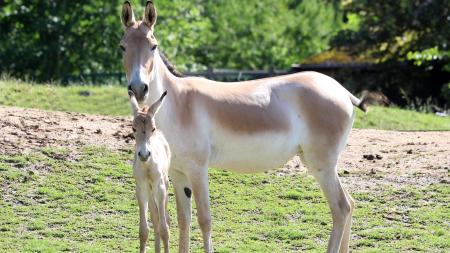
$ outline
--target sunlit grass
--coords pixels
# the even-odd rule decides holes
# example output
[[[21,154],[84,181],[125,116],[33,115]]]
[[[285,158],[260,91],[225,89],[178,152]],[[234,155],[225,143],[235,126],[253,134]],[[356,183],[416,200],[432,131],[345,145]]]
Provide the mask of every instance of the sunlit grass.
[[[0,80],[0,105],[33,108],[57,111],[67,111],[91,114],[112,115],[130,115],[130,111],[125,87],[117,85],[107,86],[88,86],[72,85],[67,87],[52,85],[35,85],[21,82]],[[367,115],[355,108],[357,115],[354,125],[355,128],[365,128],[391,130],[450,130],[450,117],[439,117],[435,115],[406,110],[395,108],[389,108],[377,107],[371,106]]]
[[[138,211],[134,194],[134,183],[131,170],[131,151],[114,152],[100,147],[80,147],[72,151],[48,148],[26,154],[6,156],[0,156],[0,183],[1,187],[0,210],[0,252],[138,252]],[[288,176],[277,176],[273,174],[240,175],[212,169],[210,173],[210,185],[213,225],[213,238],[216,252],[296,252],[303,251],[324,252],[331,227],[331,215],[325,200],[317,184],[312,177],[303,172]],[[413,251],[444,252],[450,248],[448,223],[450,187],[444,183],[438,183],[424,188],[405,186],[398,188],[386,188],[382,192],[368,193],[351,192],[357,204],[353,217],[354,225],[351,247],[356,252],[409,252]],[[177,227],[174,198],[171,187],[169,210],[172,222],[171,231],[171,250],[177,252]],[[191,252],[202,252],[202,240],[195,217],[193,222]],[[153,245],[150,235],[149,248]]]
[[[369,109],[368,113],[364,114],[361,110],[356,109],[357,115],[354,125],[355,128],[384,129],[382,130],[446,130],[446,131],[450,130],[450,117],[440,117],[433,114],[420,113],[414,111],[397,108],[391,108],[371,106]]]
[[[127,91],[125,87],[117,85],[105,86],[89,86],[73,85],[65,87],[57,85],[50,85],[32,84],[14,81],[4,81],[0,80],[0,105],[33,108],[46,110],[78,112],[90,114],[117,115],[127,115],[131,113],[129,108]]]

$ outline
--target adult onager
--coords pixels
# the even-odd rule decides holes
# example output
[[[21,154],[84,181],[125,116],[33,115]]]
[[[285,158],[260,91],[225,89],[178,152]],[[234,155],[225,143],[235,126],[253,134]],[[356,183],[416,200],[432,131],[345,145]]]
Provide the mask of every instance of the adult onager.
[[[129,91],[130,101],[134,113],[133,126],[133,130],[136,141],[135,152],[135,157],[133,165],[133,173],[136,183],[136,196],[138,200],[140,219],[140,226],[139,230],[140,242],[140,252],[146,252],[146,244],[149,232],[147,217],[148,208],[150,208],[151,214],[151,219],[155,234],[155,252],[160,252],[161,247],[160,240],[163,239],[164,252],[169,253],[169,218],[167,210],[169,181],[168,177],[171,155],[168,143],[161,132],[155,128],[155,116],[166,94],[165,92],[150,108],[146,107],[140,109],[134,93]]]
[[[177,76],[161,57],[157,47],[158,43],[153,34],[157,16],[156,9],[151,1],[147,1],[143,19],[136,22],[130,3],[125,1],[122,11],[122,22],[125,28],[124,35],[120,43],[123,53],[124,65],[130,90],[134,92],[139,102],[146,103],[153,101],[167,90],[170,96],[156,118],[157,125],[165,135],[170,146],[172,155],[170,174],[175,190],[179,229],[179,252],[189,252],[189,232],[191,220],[191,192],[195,197],[198,219],[204,242],[205,252],[212,252],[210,203],[208,188],[208,166],[244,173],[260,172],[279,167],[295,155],[299,155],[311,174],[316,178],[327,199],[332,212],[333,227],[328,246],[328,252],[348,252],[353,201],[348,193],[343,188],[338,177],[336,165],[340,154],[345,146],[354,118],[353,106],[360,106],[360,101],[333,79],[327,76],[313,72],[308,72],[244,82],[230,83],[222,83],[195,77],[182,78]]]

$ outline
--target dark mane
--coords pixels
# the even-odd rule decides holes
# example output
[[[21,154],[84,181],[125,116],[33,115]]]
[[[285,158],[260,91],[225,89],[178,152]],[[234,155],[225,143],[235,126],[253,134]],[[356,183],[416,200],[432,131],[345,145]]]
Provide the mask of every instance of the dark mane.
[[[177,77],[185,77],[185,75],[184,75],[176,69],[176,68],[168,59],[162,51],[159,51],[159,54],[163,62],[170,72]]]

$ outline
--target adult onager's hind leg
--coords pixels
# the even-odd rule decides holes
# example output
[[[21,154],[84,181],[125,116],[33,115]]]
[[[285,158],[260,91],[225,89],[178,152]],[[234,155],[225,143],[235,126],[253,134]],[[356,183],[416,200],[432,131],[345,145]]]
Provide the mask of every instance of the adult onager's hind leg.
[[[336,173],[317,172],[313,174],[319,183],[324,194],[327,200],[331,210],[333,223],[333,227],[329,241],[327,252],[348,252],[349,233],[346,235],[345,231],[351,217],[352,211],[352,200],[347,197],[344,190]],[[343,241],[347,242],[345,248],[341,245]],[[348,238],[343,238],[345,234]],[[348,230],[350,230],[350,226],[348,226]]]
[[[345,188],[344,187],[344,191],[350,203],[351,207],[351,211],[349,215],[350,216],[347,221],[345,228],[343,237],[340,248],[340,252],[348,252],[349,250],[349,243],[351,231],[352,221],[352,214],[354,207],[354,201]]]
[[[353,201],[349,195],[342,186],[338,176],[336,167],[338,154],[332,155],[326,151],[320,152],[306,152],[301,156],[311,174],[316,178],[326,198],[332,213],[333,226],[328,245],[327,252],[331,253],[344,252],[349,252],[348,244],[350,234],[353,204]],[[328,154],[328,156],[322,154]]]

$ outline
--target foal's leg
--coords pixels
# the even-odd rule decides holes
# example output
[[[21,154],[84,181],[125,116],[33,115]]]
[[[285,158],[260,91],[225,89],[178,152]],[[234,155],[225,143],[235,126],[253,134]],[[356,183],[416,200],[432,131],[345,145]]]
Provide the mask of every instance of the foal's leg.
[[[168,196],[167,195],[166,186],[162,184],[158,186],[157,185],[155,190],[156,192],[155,197],[157,198],[155,199],[158,211],[159,223],[155,225],[159,226],[160,235],[164,245],[164,252],[167,253],[169,252],[169,227],[167,222],[168,220],[168,215],[166,207],[166,200]]]
[[[171,170],[170,173],[175,193],[177,210],[177,215],[179,231],[179,253],[185,253],[189,252],[190,230],[192,211],[191,197],[192,193],[192,188],[191,184],[186,175],[181,172],[175,170]]]
[[[204,248],[205,253],[213,253],[213,248],[211,234],[211,228],[212,230],[211,221],[210,206],[209,197],[208,176],[208,172],[207,168],[203,168],[196,171],[191,177],[196,204],[197,210],[197,214],[199,225],[203,236]]]
[[[138,202],[140,219],[139,226],[140,248],[140,252],[142,253],[146,252],[146,244],[148,237],[149,231],[147,217],[148,206],[149,194],[149,190],[147,185],[145,185],[145,182],[136,182],[136,194]]]
[[[152,225],[154,230],[154,243],[155,253],[160,253],[161,251],[160,234],[159,219],[157,206],[152,194],[149,199],[149,205],[151,216]]]
[[[168,212],[169,209],[168,208],[169,196],[168,198],[169,186],[169,180],[168,177],[165,183],[165,189],[167,194],[165,198],[165,207],[167,216],[167,220],[166,221],[169,227],[172,225],[170,223],[171,219]]]

